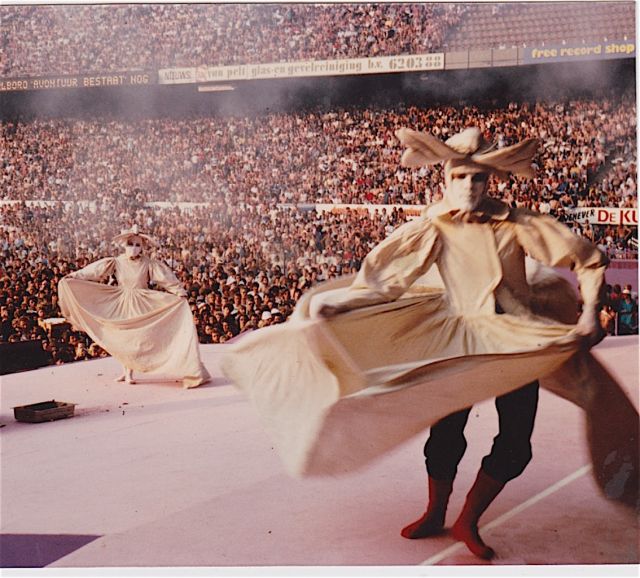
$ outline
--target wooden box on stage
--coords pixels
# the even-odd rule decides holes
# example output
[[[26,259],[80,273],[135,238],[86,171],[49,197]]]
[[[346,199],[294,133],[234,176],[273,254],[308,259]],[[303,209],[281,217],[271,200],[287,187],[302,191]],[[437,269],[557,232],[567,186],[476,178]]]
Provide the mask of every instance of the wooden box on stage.
[[[67,331],[72,329],[71,324],[64,318],[47,318],[38,320],[39,326],[43,328],[47,333],[51,339],[56,339],[60,337],[63,332]]]
[[[74,409],[76,404],[52,400],[50,401],[42,402],[21,406],[14,407],[14,416],[17,421],[32,423],[38,423],[73,417],[74,413]]]

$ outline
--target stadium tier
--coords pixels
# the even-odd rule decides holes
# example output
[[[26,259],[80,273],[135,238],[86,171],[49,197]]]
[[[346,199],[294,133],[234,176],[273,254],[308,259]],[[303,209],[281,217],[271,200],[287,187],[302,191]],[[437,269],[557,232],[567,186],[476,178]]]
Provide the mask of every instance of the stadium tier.
[[[593,42],[607,42],[614,39],[635,41],[635,5],[629,2],[515,2],[511,3],[483,3],[467,4],[463,13],[456,25],[449,28],[443,43],[444,49],[451,50],[486,48],[503,48],[534,46],[588,45]]]
[[[1,76],[39,76],[51,74],[73,74],[189,66],[239,64],[398,55],[448,50],[530,45],[551,42],[588,42],[608,39],[635,40],[634,2],[602,2],[558,3],[533,2],[529,3],[489,3],[480,5],[447,3],[309,4],[230,4],[89,6],[75,5],[51,6],[5,6],[1,7],[3,47]]]
[[[455,24],[464,10],[464,5],[424,3],[404,4],[257,4],[160,4],[112,6],[5,6],[1,8],[5,54],[2,64],[2,76],[35,76],[51,74],[71,74],[208,65],[221,65],[308,60],[431,52],[440,48],[447,29]]]
[[[492,192],[516,204],[554,213],[585,207],[632,208],[635,203],[635,104],[631,90],[608,98],[539,102],[511,102],[502,107],[444,106],[381,108],[355,107],[250,116],[213,116],[206,118],[159,118],[139,120],[93,119],[57,119],[4,122],[1,133],[4,154],[1,200],[84,201],[100,204],[114,197],[134,198],[140,203],[155,201],[175,202],[282,203],[298,204],[326,203],[427,204],[439,196],[444,181],[438,168],[410,172],[399,167],[399,149],[393,133],[402,126],[413,126],[445,136],[475,122],[503,147],[525,137],[538,137],[544,144],[536,161],[540,169],[531,186],[513,178],[506,184],[492,183]]]
[[[306,4],[206,4],[48,5],[0,6],[0,91],[154,84],[346,74],[358,74],[462,68],[631,57],[635,55],[635,6],[633,2],[586,2]]]

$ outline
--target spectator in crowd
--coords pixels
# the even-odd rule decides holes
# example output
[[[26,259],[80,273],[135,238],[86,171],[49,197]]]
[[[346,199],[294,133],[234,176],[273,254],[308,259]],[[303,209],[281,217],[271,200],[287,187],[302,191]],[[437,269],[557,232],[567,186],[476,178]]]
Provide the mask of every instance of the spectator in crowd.
[[[618,335],[629,335],[638,333],[638,306],[637,301],[632,297],[630,288],[626,288],[622,290],[622,297],[618,304]]]
[[[620,304],[622,300],[622,288],[620,284],[614,284],[610,291],[608,295],[608,300],[611,305],[612,309],[617,313],[620,308]]]
[[[610,304],[604,303],[600,311],[599,315],[600,319],[600,323],[603,329],[607,335],[615,335],[616,331],[616,313]]]

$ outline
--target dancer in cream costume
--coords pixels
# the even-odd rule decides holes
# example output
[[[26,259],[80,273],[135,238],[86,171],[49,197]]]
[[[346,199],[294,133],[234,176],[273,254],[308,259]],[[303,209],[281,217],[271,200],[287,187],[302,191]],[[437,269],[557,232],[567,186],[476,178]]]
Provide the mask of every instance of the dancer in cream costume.
[[[549,216],[511,207],[485,195],[489,174],[532,176],[531,162],[539,143],[533,139],[495,151],[484,141],[479,130],[471,127],[444,143],[430,135],[403,128],[397,136],[406,147],[401,164],[411,168],[444,161],[446,183],[445,200],[428,207],[421,217],[400,227],[367,255],[357,276],[320,285],[304,295],[287,324],[257,331],[231,345],[223,361],[223,370],[252,400],[273,438],[287,469],[296,475],[333,474],[354,470],[450,415],[485,399],[503,396],[535,381],[586,409],[587,430],[596,481],[607,495],[628,504],[637,502],[638,414],[618,385],[588,350],[602,338],[596,312],[607,259],[598,249]],[[503,487],[504,480],[479,480],[470,493],[471,500],[453,529],[477,556],[488,558],[494,553],[477,535],[477,520]],[[527,276],[526,255],[545,266],[571,266],[578,276],[583,303],[581,316],[577,319],[578,302],[569,285],[548,271]],[[405,537],[425,537],[441,530],[441,521],[424,531],[421,518]],[[449,494],[439,504],[443,514]]]
[[[119,256],[103,258],[63,278],[59,284],[59,300],[62,313],[76,329],[86,332],[93,340],[124,365],[124,373],[118,380],[134,384],[133,371],[167,375],[181,379],[185,388],[197,387],[209,380],[210,376],[200,359],[198,339],[185,291],[171,269],[161,261],[142,254],[143,249],[155,243],[152,238],[142,233],[135,227],[113,238],[115,242],[124,246],[125,252]],[[114,275],[118,286],[107,285],[102,282]],[[163,291],[148,288],[151,282]]]

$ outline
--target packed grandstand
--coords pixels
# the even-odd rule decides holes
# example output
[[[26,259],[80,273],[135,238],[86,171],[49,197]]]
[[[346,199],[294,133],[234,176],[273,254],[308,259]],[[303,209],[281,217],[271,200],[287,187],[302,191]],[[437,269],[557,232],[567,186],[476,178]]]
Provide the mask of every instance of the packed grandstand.
[[[0,74],[4,77],[101,72],[182,66],[221,65],[399,55],[473,48],[524,46],[538,43],[547,44],[613,39],[635,41],[635,13],[634,2],[617,2],[388,3],[286,4],[161,4],[14,6],[2,6],[2,52],[0,58]]]
[[[594,241],[615,263],[637,262],[636,94],[634,78],[618,79],[617,84],[591,91],[572,89],[533,99],[524,89],[497,99],[490,86],[474,98],[459,98],[451,77],[440,71],[451,97],[413,101],[398,93],[396,101],[322,96],[309,103],[302,96],[275,110],[203,110],[195,105],[185,114],[125,114],[133,93],[108,96],[117,106],[102,110],[94,103],[79,112],[84,97],[69,93],[74,104],[44,113],[42,95],[28,93],[3,116],[1,126],[0,253],[0,342],[40,341],[50,363],[62,363],[106,355],[97,345],[62,322],[57,302],[57,283],[62,276],[114,251],[110,238],[135,223],[159,241],[155,255],[167,262],[185,285],[201,343],[222,343],[246,331],[286,321],[302,293],[317,282],[357,271],[366,253],[402,223],[442,196],[443,176],[439,167],[410,170],[399,167],[401,149],[393,133],[404,125],[445,137],[474,124],[501,148],[530,136],[541,139],[534,180],[490,181],[490,192],[511,205],[553,215],[578,234]],[[3,79],[158,69],[168,67],[366,58],[489,48],[500,50],[511,47],[596,46],[596,42],[636,43],[633,2],[586,2],[568,19],[567,5],[508,4],[234,4],[2,6],[0,75]],[[622,287],[610,286],[603,307],[603,324],[610,334],[637,332],[637,301],[628,314]],[[514,66],[511,75],[525,78],[525,71]],[[587,218],[600,209],[604,218]]]

